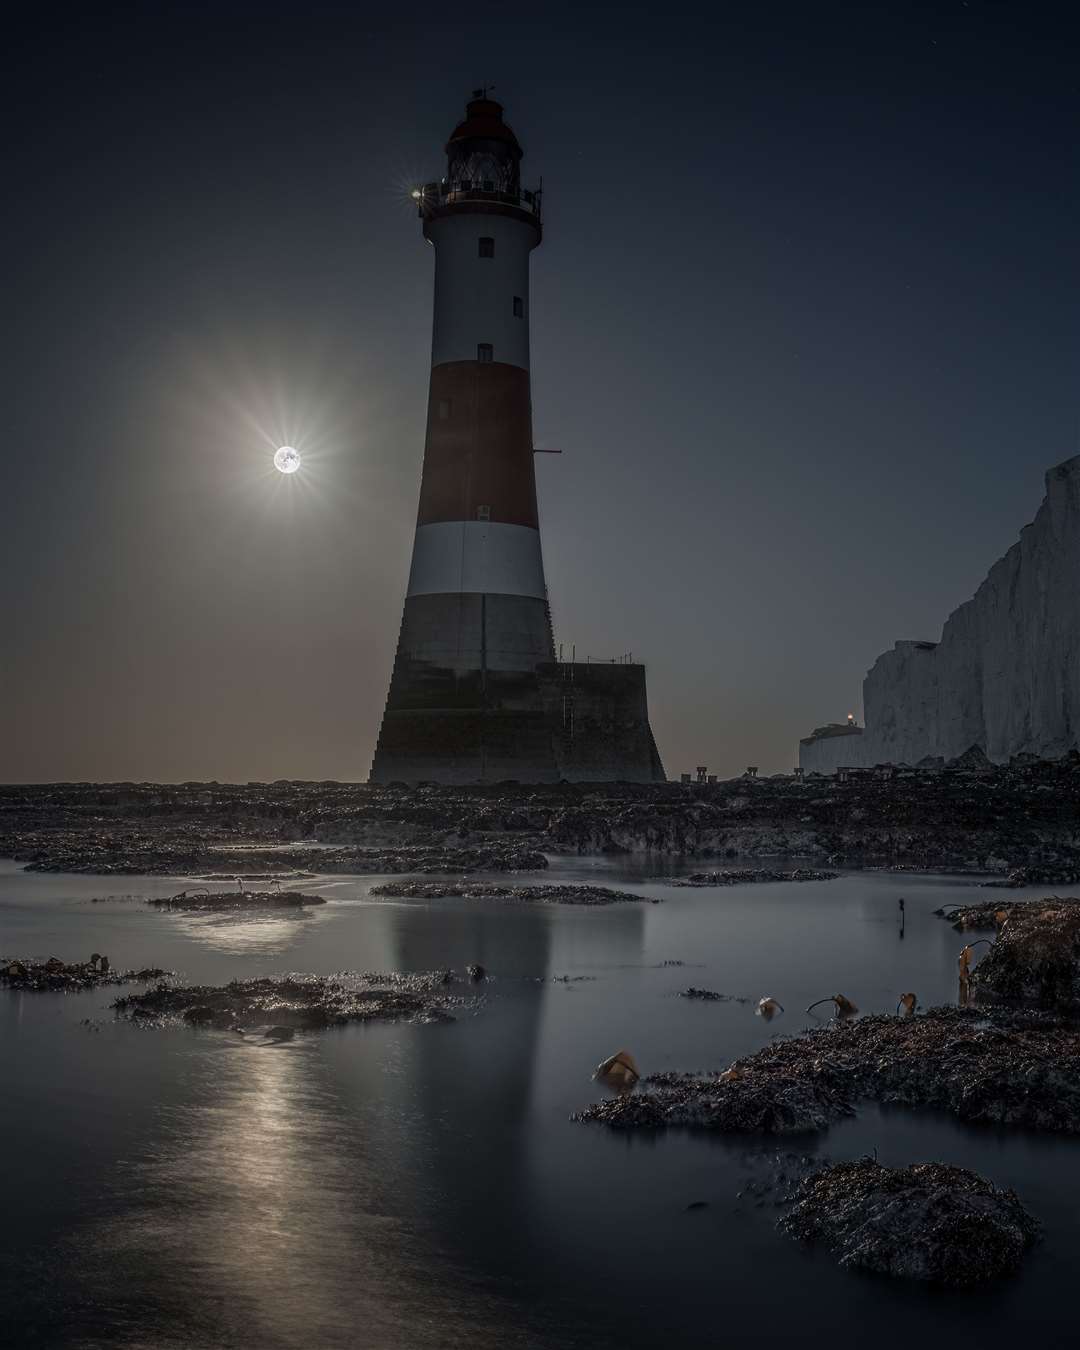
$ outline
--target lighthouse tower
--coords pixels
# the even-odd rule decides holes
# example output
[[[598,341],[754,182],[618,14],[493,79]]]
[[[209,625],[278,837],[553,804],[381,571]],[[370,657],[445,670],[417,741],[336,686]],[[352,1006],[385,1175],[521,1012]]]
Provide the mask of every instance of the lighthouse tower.
[[[466,782],[504,778],[548,780],[557,777],[535,674],[538,666],[555,661],[543,569],[533,463],[529,360],[529,254],[542,240],[540,193],[521,189],[522,150],[498,103],[477,91],[447,143],[447,176],[416,191],[424,236],[435,248],[434,324],[425,452],[411,569],[392,681],[372,774],[374,780]]]
[[[541,193],[521,185],[522,150],[498,103],[477,90],[446,146],[447,176],[415,190],[424,237],[435,249],[434,321],[425,451],[412,561],[395,663],[371,775],[372,781],[467,783],[513,779],[523,782],[622,778],[648,782],[664,778],[646,716],[644,668],[626,663],[590,666],[556,663],[542,559],[534,473],[530,386],[530,254],[542,242]]]

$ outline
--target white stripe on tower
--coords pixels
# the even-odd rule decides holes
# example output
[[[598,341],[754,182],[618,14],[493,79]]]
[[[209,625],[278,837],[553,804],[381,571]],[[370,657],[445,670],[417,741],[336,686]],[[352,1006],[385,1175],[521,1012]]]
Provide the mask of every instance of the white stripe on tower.
[[[450,362],[477,361],[479,344],[489,344],[493,361],[529,370],[529,327],[528,316],[529,254],[537,239],[535,226],[510,216],[471,213],[442,217],[429,223],[426,233],[436,250],[432,367]],[[490,256],[480,256],[480,238],[491,239]]]
[[[538,530],[525,526],[487,521],[432,522],[417,529],[407,594],[494,593],[545,599],[545,586]]]

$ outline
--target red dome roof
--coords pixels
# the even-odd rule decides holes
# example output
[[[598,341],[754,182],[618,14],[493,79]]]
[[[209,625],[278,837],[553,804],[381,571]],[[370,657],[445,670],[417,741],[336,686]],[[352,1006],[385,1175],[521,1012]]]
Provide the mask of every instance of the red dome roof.
[[[520,156],[523,152],[512,129],[502,120],[503,109],[501,104],[486,97],[478,97],[469,101],[466,108],[466,118],[453,130],[446,147],[448,153],[453,143],[468,139],[500,140],[508,144]]]

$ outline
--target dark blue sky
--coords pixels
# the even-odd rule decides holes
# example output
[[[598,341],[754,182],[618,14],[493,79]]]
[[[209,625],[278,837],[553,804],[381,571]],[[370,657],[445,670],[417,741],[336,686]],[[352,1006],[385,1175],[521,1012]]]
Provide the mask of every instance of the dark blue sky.
[[[565,452],[538,460],[542,529],[557,639],[599,658],[630,651],[648,663],[653,723],[667,769],[791,768],[799,735],[858,706],[863,672],[897,638],[932,638],[1038,508],[1044,469],[1078,451],[1077,44],[1067,5],[943,4],[401,7],[249,5],[104,7],[71,19],[57,10],[12,33],[5,60],[7,228],[4,351],[9,429],[2,532],[7,605],[5,779],[366,777],[393,657],[415,521],[430,353],[432,259],[407,196],[410,183],[440,174],[443,143],[473,86],[492,83],[525,147],[525,180],[544,178],[546,235],[532,272],[533,395],[536,442]],[[288,481],[267,467],[282,439],[305,451],[304,470]]]

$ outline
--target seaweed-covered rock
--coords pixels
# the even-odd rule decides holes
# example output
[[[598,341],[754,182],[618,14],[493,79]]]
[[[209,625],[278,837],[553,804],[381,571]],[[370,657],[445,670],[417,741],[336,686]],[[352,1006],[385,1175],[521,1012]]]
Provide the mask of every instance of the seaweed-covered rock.
[[[446,971],[417,974],[344,974],[331,978],[297,974],[232,982],[223,986],[181,986],[162,983],[147,992],[120,997],[112,1007],[122,1015],[159,1024],[174,1020],[221,1029],[236,1029],[269,1024],[311,1030],[357,1021],[394,1020],[436,1022],[453,1020],[452,1008],[465,1006],[468,1000],[448,994]]]
[[[978,996],[1036,1005],[1045,1008],[1071,1009],[1080,1003],[1080,900],[1052,898],[1045,901],[1011,904],[1000,924],[997,938],[976,967],[971,978],[972,991]]]
[[[1017,902],[1000,900],[969,905],[959,904],[950,904],[935,910],[934,914],[949,921],[958,932],[969,930],[982,930],[991,931],[999,927]]]
[[[171,897],[149,899],[146,903],[155,907],[170,910],[226,913],[252,910],[297,908],[325,904],[324,897],[293,891],[270,891],[242,890],[227,892],[211,892],[203,887],[190,891],[185,890]]]
[[[943,1007],[910,1017],[876,1015],[850,1021],[840,1020],[769,1045],[714,1074],[663,1073],[646,1076],[633,1097],[594,1103],[574,1118],[621,1128],[701,1127],[730,1132],[780,1134],[819,1130],[852,1113],[861,1098],[914,1107],[927,1106],[948,1110],[967,1121],[1016,1125],[1080,1134],[1080,1029],[1042,1014]]]
[[[745,1072],[739,1065],[705,1080],[693,1074],[656,1073],[643,1080],[646,1091],[593,1105],[576,1118],[580,1120],[599,1120],[618,1129],[684,1126],[742,1134],[790,1135],[821,1131],[834,1121],[854,1114],[854,1108],[841,1083],[832,1080],[828,1072],[813,1076],[781,1078]]]
[[[27,958],[0,958],[0,986],[20,991],[39,992],[75,992],[104,986],[161,979],[170,973],[160,968],[147,968],[140,970],[124,970],[111,967],[107,958],[95,955],[85,962],[67,963],[53,956],[44,961],[37,961]]]
[[[1000,1001],[1074,1012],[1080,1007],[1080,898],[1050,897],[1036,901],[994,901],[936,911],[960,931],[973,930],[997,933],[971,975],[970,989],[983,1003]]]
[[[1039,1226],[1012,1190],[1002,1190],[972,1171],[939,1163],[924,1163],[892,1169],[868,1158],[834,1165],[803,1180],[797,1189],[795,1208],[781,1220],[779,1227],[797,1239],[827,1246],[843,1266],[956,1287],[970,1287],[1014,1273],[1039,1234]]]
[[[589,905],[606,905],[629,902],[660,903],[651,897],[587,884],[545,884],[521,886],[460,880],[451,882],[392,882],[371,887],[370,895],[385,897],[429,899],[453,897],[457,898],[513,900],[544,904]]]

